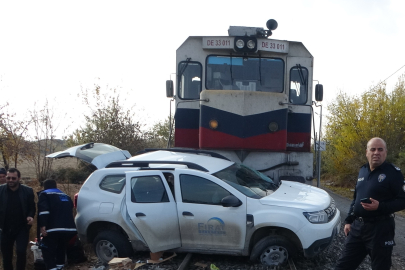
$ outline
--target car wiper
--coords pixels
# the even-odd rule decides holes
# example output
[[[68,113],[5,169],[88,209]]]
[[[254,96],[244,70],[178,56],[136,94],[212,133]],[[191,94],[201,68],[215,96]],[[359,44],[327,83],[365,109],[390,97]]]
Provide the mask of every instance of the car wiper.
[[[230,61],[230,77],[232,85],[234,84],[233,73],[233,64],[232,59],[233,61],[233,56],[231,52]]]
[[[298,69],[301,82],[302,83],[300,84],[305,86],[306,84],[305,77],[303,73],[302,68],[300,64],[296,64],[296,66]]]
[[[188,65],[191,60],[191,58],[186,58],[186,61],[184,65],[180,71],[178,75],[178,81],[180,81],[181,77],[183,74]]]
[[[262,83],[262,75],[261,66],[262,62],[261,59],[262,61],[261,56],[261,54],[259,54],[259,82],[261,87],[263,86]],[[261,92],[261,89],[260,90]]]

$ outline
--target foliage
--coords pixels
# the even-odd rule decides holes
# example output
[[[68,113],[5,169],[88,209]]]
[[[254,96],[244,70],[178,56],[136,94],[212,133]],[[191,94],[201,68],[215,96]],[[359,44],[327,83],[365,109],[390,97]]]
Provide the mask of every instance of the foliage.
[[[59,182],[66,182],[76,184],[82,184],[87,178],[95,169],[95,167],[91,166],[80,161],[77,167],[75,168],[71,168],[69,167],[65,168],[63,167],[55,169],[52,173],[52,178]]]
[[[83,91],[83,101],[90,111],[90,114],[84,115],[85,121],[84,125],[72,133],[67,139],[67,145],[70,146],[92,142],[104,143],[116,146],[118,148],[127,150],[132,154],[144,148],[145,144],[145,137],[141,129],[143,126],[140,121],[136,120],[135,114],[133,108],[125,110],[121,103],[119,94],[114,89],[108,94],[102,94],[100,87],[96,85],[93,91]]]
[[[21,160],[21,155],[27,154],[27,143],[25,139],[30,121],[22,120],[17,120],[15,113],[10,113],[5,110],[8,105],[6,104],[1,107],[2,113],[0,113],[0,152],[2,159],[3,164],[6,169],[13,167],[17,168],[18,164]]]
[[[174,119],[169,117],[166,118],[166,119],[155,124],[153,126],[147,133],[147,143],[146,147],[151,148],[166,148],[168,145],[168,140],[170,132],[170,120],[171,122],[172,133],[171,136],[170,145],[173,146],[174,144]]]
[[[338,94],[335,101],[328,106],[329,115],[327,117],[327,123],[324,137],[328,145],[327,150],[322,153],[324,171],[337,176],[342,184],[350,185],[355,183],[357,174],[360,166],[367,162],[365,155],[366,145],[369,139],[376,137],[381,137],[387,142],[388,150],[387,161],[395,162],[400,156],[399,154],[404,151],[405,141],[405,96],[404,77],[401,77],[394,89],[391,93],[386,93],[385,84],[381,84],[377,87],[366,92],[359,96],[351,97],[343,93]]]

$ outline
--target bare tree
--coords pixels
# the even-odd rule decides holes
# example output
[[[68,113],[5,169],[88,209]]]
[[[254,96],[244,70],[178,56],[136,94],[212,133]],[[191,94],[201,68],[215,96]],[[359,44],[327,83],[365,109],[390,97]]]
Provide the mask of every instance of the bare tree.
[[[55,137],[56,130],[54,110],[49,105],[48,100],[46,100],[42,108],[38,110],[36,109],[29,111],[30,115],[30,137],[29,148],[24,157],[30,163],[35,167],[36,176],[38,181],[42,182],[51,176],[53,159],[46,158],[46,155],[55,152],[58,145],[58,142]]]
[[[18,164],[21,160],[20,161],[21,156],[27,152],[27,143],[25,138],[27,134],[28,128],[30,121],[21,120],[17,120],[15,113],[10,113],[5,110],[8,104],[2,106],[2,113],[0,113],[0,153],[2,157],[3,164],[6,169],[13,167],[17,168]]]

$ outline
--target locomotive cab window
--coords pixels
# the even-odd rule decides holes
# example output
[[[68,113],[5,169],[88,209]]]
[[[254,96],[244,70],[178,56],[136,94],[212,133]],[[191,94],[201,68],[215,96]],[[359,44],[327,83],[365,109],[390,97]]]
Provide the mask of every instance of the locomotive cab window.
[[[199,99],[201,90],[202,65],[198,62],[184,61],[179,63],[178,70],[178,94],[181,99]]]
[[[289,99],[290,103],[295,104],[304,104],[307,102],[308,90],[308,70],[304,67],[298,65],[290,69],[290,84]]]
[[[284,62],[282,59],[274,58],[237,57],[236,57],[211,55],[207,57],[206,80],[206,90],[244,90],[251,91],[274,92],[283,92],[284,74]]]

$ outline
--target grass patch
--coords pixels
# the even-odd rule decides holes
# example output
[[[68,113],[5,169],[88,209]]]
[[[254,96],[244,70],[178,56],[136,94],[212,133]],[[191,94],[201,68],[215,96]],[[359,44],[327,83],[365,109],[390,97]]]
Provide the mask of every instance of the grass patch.
[[[344,187],[342,187],[330,185],[324,185],[325,188],[329,189],[335,193],[350,200],[354,199],[353,198],[354,190],[353,192],[350,188]]]

